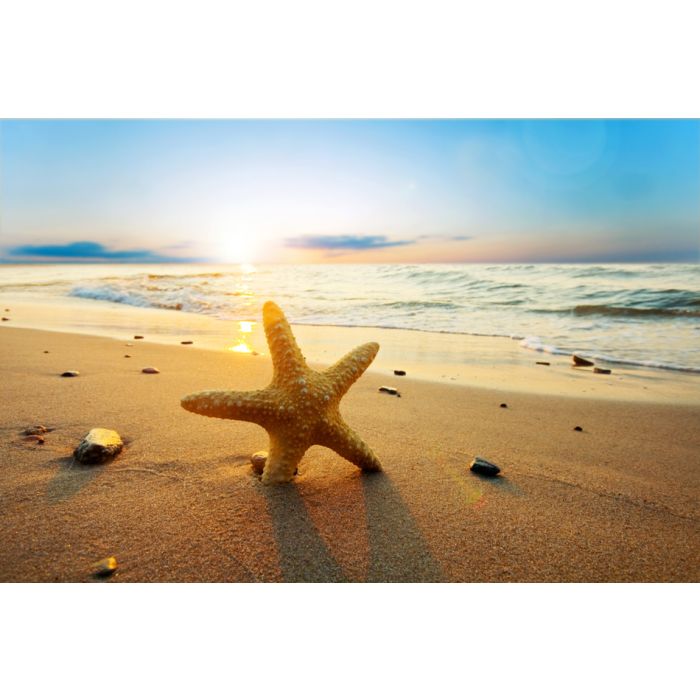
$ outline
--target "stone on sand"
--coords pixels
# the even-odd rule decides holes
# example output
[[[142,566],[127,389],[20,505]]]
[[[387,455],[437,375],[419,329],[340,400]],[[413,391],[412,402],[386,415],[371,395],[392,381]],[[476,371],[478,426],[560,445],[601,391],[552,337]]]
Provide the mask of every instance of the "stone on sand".
[[[38,434],[31,434],[26,436],[22,439],[27,442],[33,442],[37,444],[44,444],[45,440],[43,436]]]
[[[593,366],[594,362],[586,359],[576,354],[572,354],[572,361],[575,366]]]
[[[34,425],[36,426],[31,426],[24,429],[23,434],[27,436],[36,435],[41,435],[52,430],[52,429],[48,428],[43,425]]]
[[[470,466],[471,471],[486,476],[497,476],[501,470],[498,466],[478,456],[476,456],[471,463]]]
[[[108,577],[115,573],[118,566],[117,561],[115,557],[107,557],[92,564],[91,567],[93,576],[100,577]]]
[[[93,428],[88,433],[81,441],[74,451],[74,457],[79,461],[85,464],[98,464],[104,462],[118,454],[123,449],[123,441],[117,432],[112,430],[101,428]]]
[[[142,373],[151,374],[157,374],[161,371],[154,367],[145,367],[143,368],[142,369]]]
[[[68,371],[64,371],[61,375],[63,377],[76,377],[80,375],[80,372],[76,370],[66,370]]]
[[[258,474],[262,474],[267,460],[268,455],[268,451],[259,451],[254,453],[251,457],[251,462],[254,472]]]

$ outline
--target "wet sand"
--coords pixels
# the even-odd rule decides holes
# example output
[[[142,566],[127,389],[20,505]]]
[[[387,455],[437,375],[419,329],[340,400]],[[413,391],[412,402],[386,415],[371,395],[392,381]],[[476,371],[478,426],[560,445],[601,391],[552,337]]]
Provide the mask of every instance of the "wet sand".
[[[115,555],[120,567],[108,581],[697,581],[699,577],[700,395],[694,403],[686,393],[675,403],[671,392],[663,401],[590,398],[553,391],[534,393],[504,377],[500,389],[426,381],[367,372],[353,387],[340,406],[345,417],[375,450],[385,468],[381,474],[365,475],[332,452],[315,446],[305,456],[294,484],[265,488],[251,470],[249,456],[268,445],[266,434],[258,425],[200,417],[182,410],[178,399],[189,392],[219,388],[252,389],[264,386],[271,378],[270,358],[140,341],[0,327],[0,511],[0,581],[91,581],[91,562]],[[93,426],[118,430],[127,444],[121,455],[103,466],[87,467],[73,463],[72,450]],[[467,467],[476,454],[502,466],[500,478],[477,477]],[[24,441],[20,431],[36,423],[55,428],[41,446]],[[592,390],[610,379],[570,370]],[[379,393],[377,387],[388,382],[401,389],[401,398]],[[158,376],[140,373],[147,364],[160,368]],[[67,369],[80,370],[79,378],[59,377]],[[365,330],[363,341],[376,339]],[[620,399],[632,395],[620,388]]]

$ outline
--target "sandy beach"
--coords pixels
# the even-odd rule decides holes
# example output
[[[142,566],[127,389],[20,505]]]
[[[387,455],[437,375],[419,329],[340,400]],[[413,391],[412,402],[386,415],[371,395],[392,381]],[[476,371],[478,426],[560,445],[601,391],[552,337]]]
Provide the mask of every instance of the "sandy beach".
[[[699,573],[700,399],[687,392],[674,402],[672,386],[653,401],[641,390],[617,390],[613,384],[601,399],[556,389],[559,367],[536,367],[550,374],[544,392],[528,381],[516,386],[506,377],[497,389],[498,365],[475,369],[473,384],[426,381],[367,371],[340,404],[344,417],[375,450],[385,471],[367,476],[329,450],[315,446],[305,456],[294,484],[265,488],[251,469],[250,454],[267,447],[267,435],[258,425],[202,417],[183,411],[178,402],[183,395],[205,389],[251,389],[264,387],[272,376],[269,357],[134,340],[14,328],[0,328],[0,361],[3,399],[0,405],[0,504],[4,521],[0,536],[0,581],[93,581],[91,563],[114,555],[120,566],[109,582],[188,581],[270,582],[281,581],[452,581],[697,581]],[[75,463],[71,452],[93,426],[118,430],[127,445],[120,456],[105,465],[89,467]],[[493,480],[472,474],[467,467],[476,454],[502,466],[501,476]],[[52,428],[42,446],[23,439],[22,430],[37,423]],[[377,392],[387,382],[401,389],[401,398]],[[609,378],[585,376],[589,388],[601,387]],[[159,367],[160,375],[141,374],[146,365]],[[79,369],[80,377],[63,378],[60,373]]]

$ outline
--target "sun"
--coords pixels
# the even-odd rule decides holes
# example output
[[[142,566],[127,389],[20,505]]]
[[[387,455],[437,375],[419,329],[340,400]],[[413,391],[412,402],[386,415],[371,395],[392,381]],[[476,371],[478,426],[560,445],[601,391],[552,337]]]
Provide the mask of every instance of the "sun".
[[[223,262],[250,266],[255,260],[257,253],[257,246],[253,235],[237,234],[233,234],[219,240],[216,253],[217,257]]]

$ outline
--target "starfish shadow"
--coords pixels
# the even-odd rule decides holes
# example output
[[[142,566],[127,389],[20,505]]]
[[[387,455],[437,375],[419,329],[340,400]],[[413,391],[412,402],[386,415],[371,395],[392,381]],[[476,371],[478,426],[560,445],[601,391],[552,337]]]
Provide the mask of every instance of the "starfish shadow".
[[[364,496],[370,554],[370,560],[367,580],[371,582],[437,582],[445,580],[440,565],[434,558],[418,526],[397,489],[385,472],[363,474],[361,482]]]
[[[292,483],[271,487],[262,487],[273,525],[283,580],[287,582],[343,582],[348,581],[342,569],[328,548],[309,515],[305,504],[296,484]]]

